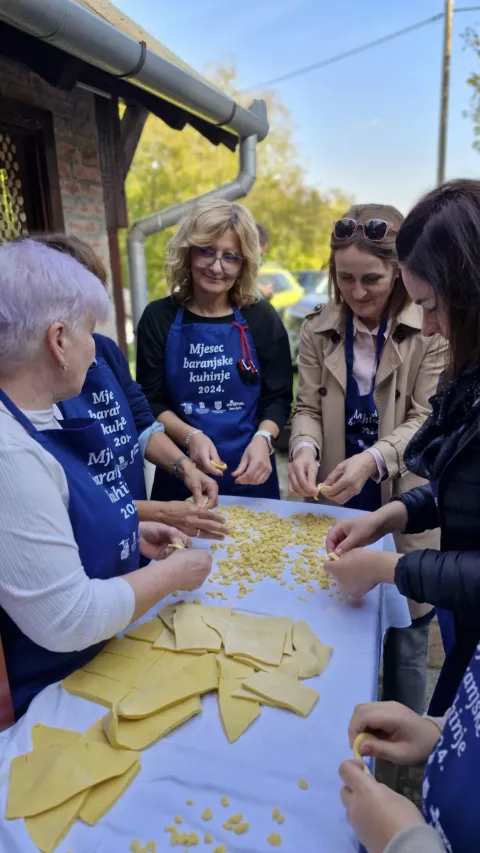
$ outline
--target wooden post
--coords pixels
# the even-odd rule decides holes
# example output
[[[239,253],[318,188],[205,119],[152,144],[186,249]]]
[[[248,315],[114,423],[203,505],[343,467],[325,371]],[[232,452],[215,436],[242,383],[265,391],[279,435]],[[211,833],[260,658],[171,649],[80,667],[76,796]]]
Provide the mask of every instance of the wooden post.
[[[445,0],[445,16],[444,41],[442,63],[442,76],[441,99],[438,153],[437,178],[437,184],[440,185],[445,182],[446,158],[448,123],[448,114],[450,79],[451,53],[454,0]]]

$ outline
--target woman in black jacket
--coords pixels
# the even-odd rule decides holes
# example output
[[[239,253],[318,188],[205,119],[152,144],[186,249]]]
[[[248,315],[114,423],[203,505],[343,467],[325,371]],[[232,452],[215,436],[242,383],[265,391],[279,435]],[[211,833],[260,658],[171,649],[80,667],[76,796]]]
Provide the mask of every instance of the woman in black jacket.
[[[428,602],[453,613],[456,641],[447,656],[430,709],[433,714],[443,714],[450,705],[480,637],[480,181],[458,180],[438,188],[423,198],[409,214],[398,234],[397,249],[404,281],[412,300],[423,308],[423,331],[424,335],[441,334],[449,341],[449,365],[440,382],[438,393],[431,399],[433,412],[408,445],[404,458],[407,468],[431,483],[394,498],[391,503],[369,515],[340,522],[332,530],[327,541],[327,551],[334,551],[341,559],[330,564],[331,570],[346,591],[360,597],[379,582],[394,582],[404,595],[418,602]],[[360,549],[390,532],[418,533],[441,526],[441,551],[428,549],[399,555]]]

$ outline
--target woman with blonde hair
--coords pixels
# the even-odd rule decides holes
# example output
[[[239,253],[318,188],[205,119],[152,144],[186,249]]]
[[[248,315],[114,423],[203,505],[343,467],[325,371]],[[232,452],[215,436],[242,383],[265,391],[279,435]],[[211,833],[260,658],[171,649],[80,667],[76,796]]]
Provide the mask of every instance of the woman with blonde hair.
[[[279,487],[273,454],[273,442],[288,419],[292,395],[292,368],[287,334],[277,313],[258,293],[255,282],[260,259],[259,239],[254,219],[245,207],[222,200],[209,199],[198,204],[183,221],[168,246],[166,270],[171,295],[149,304],[142,317],[138,328],[137,377],[155,414],[172,440],[187,451],[190,458],[202,471],[219,478],[219,491],[224,494],[279,499]],[[179,499],[188,496],[183,485],[166,472],[157,470],[152,493],[153,500]]]
[[[331,238],[330,281],[334,300],[311,313],[302,329],[298,364],[299,387],[291,434],[289,482],[292,491],[307,498],[317,497],[317,482],[323,483],[319,499],[359,510],[374,511],[387,502],[393,493],[405,492],[422,481],[406,470],[403,455],[408,442],[430,414],[429,398],[434,394],[445,363],[446,342],[438,335],[427,338],[422,333],[422,310],[412,304],[403,283],[394,241],[404,219],[400,212],[389,205],[354,205],[334,226]],[[386,641],[384,663],[384,698],[397,699],[422,713],[426,682],[426,655],[431,607],[417,604],[411,606],[413,627],[391,630]],[[430,531],[421,537],[396,537],[398,551],[439,546],[438,533]]]

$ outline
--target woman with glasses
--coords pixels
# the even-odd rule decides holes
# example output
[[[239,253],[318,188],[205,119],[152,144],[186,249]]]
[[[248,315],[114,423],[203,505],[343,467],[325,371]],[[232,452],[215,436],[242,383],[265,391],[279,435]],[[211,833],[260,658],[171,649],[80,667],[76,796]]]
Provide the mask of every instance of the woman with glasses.
[[[319,306],[307,319],[302,329],[298,363],[299,387],[291,434],[289,480],[291,491],[306,498],[317,497],[318,483],[322,483],[319,498],[355,509],[373,511],[388,501],[393,493],[404,492],[421,481],[405,469],[403,454],[408,442],[424,422],[430,411],[428,400],[434,394],[444,363],[445,344],[441,336],[423,337],[421,309],[412,304],[401,278],[394,240],[404,218],[394,207],[379,205],[355,205],[335,224],[331,239],[330,282],[333,299],[327,306]],[[414,628],[392,629],[386,641],[384,665],[384,699],[398,699],[421,713],[424,704],[429,606],[413,605]],[[399,551],[438,546],[438,536],[431,532],[413,540],[397,537],[396,544]]]
[[[260,259],[259,239],[254,219],[245,207],[222,200],[206,200],[196,206],[181,224],[168,246],[166,270],[171,295],[148,305],[138,327],[137,375],[154,413],[174,442],[185,449],[192,461],[205,473],[217,477],[221,494],[279,499],[279,487],[273,452],[273,442],[288,419],[292,395],[292,368],[287,334],[277,313],[257,292],[255,281]],[[166,472],[157,470],[152,493],[153,500],[168,500],[188,497],[183,485]]]

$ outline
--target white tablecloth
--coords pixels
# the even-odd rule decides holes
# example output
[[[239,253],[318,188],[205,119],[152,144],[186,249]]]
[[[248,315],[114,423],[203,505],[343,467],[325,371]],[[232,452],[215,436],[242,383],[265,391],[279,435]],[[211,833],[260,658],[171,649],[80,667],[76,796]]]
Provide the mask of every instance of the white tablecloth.
[[[57,849],[59,853],[128,853],[132,840],[138,838],[143,844],[156,839],[158,853],[171,849],[164,829],[177,814],[185,818],[181,830],[200,833],[201,843],[196,849],[213,850],[216,845],[225,843],[228,853],[266,853],[274,849],[265,841],[271,832],[281,833],[283,853],[356,853],[358,846],[346,821],[339,795],[338,765],[351,754],[346,730],[354,705],[376,698],[382,633],[390,626],[402,627],[410,623],[406,601],[393,587],[375,589],[356,607],[318,589],[305,603],[298,599],[299,587],[293,592],[270,579],[255,585],[254,591],[241,601],[236,598],[236,587],[219,586],[236,609],[306,620],[324,643],[335,646],[328,670],[321,676],[306,683],[320,691],[320,700],[307,720],[277,709],[263,708],[261,716],[236,744],[228,744],[220,723],[215,695],[203,698],[203,713],[142,753],[142,770],[126,793],[101,822],[92,828],[78,822]],[[16,726],[0,735],[0,815],[5,813],[10,761],[15,755],[31,750],[30,728],[37,723],[83,731],[105,713],[105,708],[65,693],[57,684],[42,691]],[[0,853],[36,853],[22,820],[13,821],[0,820]],[[324,507],[301,503],[266,501],[260,503],[285,517],[295,512],[325,513]],[[221,827],[229,816],[240,811],[251,826],[248,834],[236,836]],[[279,827],[270,817],[275,806],[285,815],[285,823]],[[353,514],[346,509],[328,507],[328,514],[340,517]],[[201,820],[200,814],[210,806],[215,818],[207,823]],[[213,835],[214,845],[208,847],[202,843],[205,831]],[[232,806],[225,808],[219,804],[221,796],[228,795]],[[187,601],[204,597],[202,592],[183,596]],[[300,778],[310,783],[307,792],[298,787]],[[372,548],[391,548],[391,543],[382,541]],[[240,503],[237,499],[222,498],[222,503]],[[186,799],[194,799],[195,806],[186,806]],[[245,504],[255,506],[257,502],[244,499]]]

